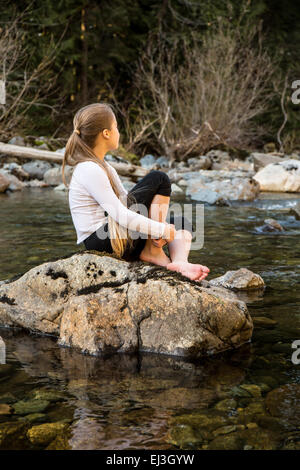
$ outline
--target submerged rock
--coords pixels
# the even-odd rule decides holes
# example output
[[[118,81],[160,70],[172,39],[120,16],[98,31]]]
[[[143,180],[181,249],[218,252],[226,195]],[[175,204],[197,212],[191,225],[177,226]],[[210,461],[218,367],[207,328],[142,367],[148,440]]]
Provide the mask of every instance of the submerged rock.
[[[260,231],[265,232],[283,231],[285,230],[279,222],[278,223],[275,219],[269,218],[264,220],[265,225],[260,228]]]
[[[20,422],[2,422],[0,425],[0,450],[20,450],[26,448],[27,444],[26,434],[27,424]]]
[[[14,413],[18,415],[26,415],[30,414],[43,412],[49,405],[50,403],[49,401],[37,399],[33,399],[33,400],[24,401],[20,401],[16,403],[13,405]]]
[[[58,337],[60,345],[73,347],[83,352],[96,355],[102,353],[143,351],[190,357],[196,357],[238,347],[251,339],[253,324],[245,303],[239,300],[234,293],[224,288],[211,285],[206,281],[198,282],[190,280],[179,273],[149,263],[124,261],[104,253],[85,251],[59,260],[45,263],[32,269],[17,279],[0,286],[0,326],[21,327],[34,332],[50,334]],[[26,413],[38,412],[42,410],[31,410]]]
[[[284,385],[269,392],[266,398],[266,407],[271,415],[271,416],[276,417],[283,419],[287,425],[298,427],[299,426],[300,418],[300,385],[296,383]]]
[[[63,434],[67,430],[68,426],[66,423],[54,422],[56,423],[46,423],[34,426],[27,431],[27,436],[30,442],[34,445],[41,446],[45,446],[55,439],[59,434]]]

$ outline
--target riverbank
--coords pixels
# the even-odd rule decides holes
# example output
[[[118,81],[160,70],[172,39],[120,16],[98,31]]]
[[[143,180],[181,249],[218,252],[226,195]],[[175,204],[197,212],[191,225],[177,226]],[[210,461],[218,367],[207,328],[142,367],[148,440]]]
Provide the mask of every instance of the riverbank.
[[[212,205],[230,205],[230,201],[243,201],[256,199],[259,193],[263,191],[300,192],[300,154],[285,155],[274,152],[265,153],[253,152],[243,159],[230,156],[229,152],[218,150],[212,150],[205,155],[190,158],[185,162],[173,162],[171,169],[166,156],[156,157],[150,154],[140,158],[139,165],[143,170],[159,169],[167,173],[172,183],[172,195],[188,197],[193,201],[203,202]],[[62,157],[64,153],[64,147],[48,156],[50,161],[38,160],[37,154],[32,162],[27,155],[25,163],[21,156],[5,155],[0,155],[0,192],[4,193],[21,190],[27,187],[50,187],[58,191],[67,189],[62,181],[61,166],[59,162],[51,161]],[[122,156],[106,154],[105,159],[113,165],[123,165],[121,179],[127,190],[131,189],[142,175],[129,169],[132,164]],[[74,168],[67,165],[65,170],[66,180],[68,184]],[[126,173],[126,164],[129,168]]]

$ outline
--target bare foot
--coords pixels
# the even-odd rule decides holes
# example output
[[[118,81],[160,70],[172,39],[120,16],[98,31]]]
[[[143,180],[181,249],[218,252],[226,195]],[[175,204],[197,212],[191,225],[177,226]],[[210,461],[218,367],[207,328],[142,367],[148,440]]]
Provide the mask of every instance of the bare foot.
[[[151,251],[146,248],[148,247],[145,247],[139,256],[139,259],[143,261],[148,262],[162,266],[167,266],[171,261],[171,260],[165,253],[161,248],[153,249],[151,247]]]
[[[166,264],[167,269],[179,272],[183,275],[191,279],[199,282],[205,278],[209,273],[210,269],[208,267],[198,264],[194,264],[187,262],[181,261],[177,261],[179,262],[172,262],[167,265]]]

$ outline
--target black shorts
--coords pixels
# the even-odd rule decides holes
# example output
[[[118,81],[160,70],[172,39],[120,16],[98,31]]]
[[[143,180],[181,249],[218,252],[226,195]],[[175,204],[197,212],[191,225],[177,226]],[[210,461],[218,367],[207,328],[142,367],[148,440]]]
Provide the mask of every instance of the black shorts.
[[[148,211],[149,211],[153,199],[156,194],[171,197],[171,183],[169,177],[165,172],[158,170],[152,170],[141,179],[138,182],[128,193],[133,195],[138,204],[142,204],[146,206]],[[104,251],[108,253],[114,253],[110,241],[108,223],[106,223],[89,236],[83,242],[87,250]],[[125,251],[122,257],[125,260],[132,261],[139,260],[139,256],[144,247],[148,237],[147,235],[142,234],[143,238],[140,237],[133,240],[133,247],[125,249]],[[184,216],[174,216],[172,213],[166,222],[175,225],[176,230],[184,229],[193,233],[193,227],[191,222]],[[128,198],[128,206],[130,210],[134,210],[134,206],[132,206],[132,202]],[[108,237],[104,235],[108,233]]]

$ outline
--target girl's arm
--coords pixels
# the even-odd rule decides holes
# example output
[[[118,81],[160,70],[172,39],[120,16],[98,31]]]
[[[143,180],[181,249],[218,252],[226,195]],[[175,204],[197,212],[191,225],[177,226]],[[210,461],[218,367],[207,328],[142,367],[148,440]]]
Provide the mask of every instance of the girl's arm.
[[[168,224],[156,221],[130,210],[123,205],[114,192],[112,188],[108,177],[104,170],[96,163],[91,161],[81,162],[79,174],[81,184],[84,186],[87,191],[112,218],[122,226],[127,227],[128,229],[150,235],[157,238],[161,238],[165,233],[165,229]]]

